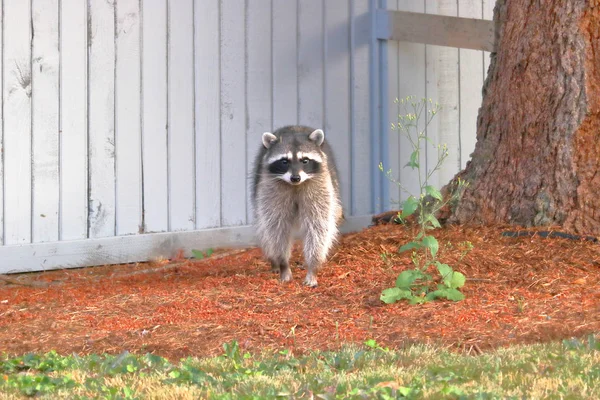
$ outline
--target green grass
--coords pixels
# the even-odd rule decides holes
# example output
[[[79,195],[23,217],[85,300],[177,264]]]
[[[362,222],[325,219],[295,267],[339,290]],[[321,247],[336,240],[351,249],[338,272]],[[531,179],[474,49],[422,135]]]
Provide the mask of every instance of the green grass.
[[[200,359],[189,358],[173,364],[162,358],[152,355],[136,356],[126,353],[116,356],[60,356],[53,352],[42,355],[30,354],[15,358],[3,357],[0,362],[0,399],[13,399],[29,396],[51,399],[61,398],[78,399],[95,398],[118,399],[189,399],[204,398],[227,399],[310,398],[332,399],[336,398],[377,399],[408,398],[471,398],[478,399],[515,398],[600,399],[600,343],[591,335],[586,340],[506,348],[479,356],[460,355],[429,346],[416,346],[397,351],[382,349],[372,340],[362,347],[348,346],[338,352],[318,352],[294,358],[288,351],[258,355],[242,354],[235,342],[224,345],[224,354],[219,357]]]

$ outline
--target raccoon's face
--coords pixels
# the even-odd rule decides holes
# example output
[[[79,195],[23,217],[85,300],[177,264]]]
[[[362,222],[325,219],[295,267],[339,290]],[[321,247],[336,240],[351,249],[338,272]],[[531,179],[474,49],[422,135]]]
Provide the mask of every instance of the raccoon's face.
[[[268,150],[264,160],[267,171],[276,178],[280,179],[292,185],[299,185],[308,180],[313,178],[321,172],[324,155],[320,150],[320,146],[324,140],[324,132],[319,129],[306,136],[306,141],[300,141],[297,136],[284,137],[283,135],[279,138],[269,132],[263,133],[263,144]]]

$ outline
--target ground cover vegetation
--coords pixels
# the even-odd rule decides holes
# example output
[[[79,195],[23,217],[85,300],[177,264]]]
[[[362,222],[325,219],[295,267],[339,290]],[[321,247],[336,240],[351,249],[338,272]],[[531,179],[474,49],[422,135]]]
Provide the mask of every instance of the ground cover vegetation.
[[[267,353],[254,354],[243,352],[236,341],[224,344],[222,355],[209,358],[186,358],[176,362],[151,354],[135,355],[125,352],[119,355],[61,356],[54,352],[39,355],[29,354],[19,357],[4,357],[0,363],[0,399],[25,397],[48,398],[164,399],[168,398],[187,399],[203,398],[222,399],[316,398],[325,399],[346,398],[350,399],[439,398],[568,398],[591,399],[600,397],[600,343],[591,335],[583,340],[574,340],[501,349],[477,356],[454,353],[434,346],[416,345],[397,350],[384,349],[375,340],[368,340],[361,346],[345,346],[337,352],[312,352],[298,356],[288,349]]]

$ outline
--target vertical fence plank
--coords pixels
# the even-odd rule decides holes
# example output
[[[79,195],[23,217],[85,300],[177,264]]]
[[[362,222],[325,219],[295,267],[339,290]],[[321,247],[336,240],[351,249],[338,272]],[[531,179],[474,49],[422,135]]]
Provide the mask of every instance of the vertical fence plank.
[[[459,90],[460,102],[459,106],[460,114],[460,169],[465,168],[466,164],[475,148],[476,138],[476,127],[478,110],[482,101],[483,63],[481,51],[466,49],[459,49],[460,69],[460,85]],[[483,12],[482,7],[481,0],[462,0],[459,4],[459,17],[474,18],[481,18]]]
[[[390,165],[383,165],[385,173],[389,170],[394,178],[399,180],[402,169],[401,156],[402,149],[400,145],[400,135],[398,131],[391,129],[391,124],[397,122],[397,117],[398,111],[395,99],[406,95],[401,93],[399,89],[400,81],[399,83],[400,76],[406,76],[409,72],[399,68],[400,59],[399,48],[404,44],[400,42],[391,40],[387,42],[388,56],[388,87],[382,89],[387,95],[388,114],[390,121],[384,121],[383,126],[389,129],[389,146],[388,148]],[[402,193],[399,185],[390,181],[390,202],[393,206],[400,200]],[[387,10],[399,10],[399,0],[387,0]]]
[[[378,163],[371,159],[370,154],[371,140],[370,133],[370,102],[376,99],[370,99],[370,56],[369,47],[371,38],[369,8],[369,2],[361,0],[351,0],[351,18],[352,22],[351,31],[352,58],[351,62],[352,140],[352,206],[351,215],[363,215],[373,212],[373,205],[371,199],[371,183],[372,171]]]
[[[261,143],[261,136],[264,131],[273,131],[272,122],[272,68],[271,39],[272,35],[271,26],[272,17],[271,12],[271,0],[255,0],[247,2],[247,46],[246,51],[248,63],[247,68],[247,90],[246,99],[247,103],[248,121],[246,142],[247,162],[246,176],[248,177],[245,187],[249,188],[252,181],[251,175],[254,159]],[[246,192],[247,222],[251,223],[253,212],[250,197],[250,190]]]
[[[88,113],[89,125],[89,237],[100,237],[113,236],[115,232],[115,159],[114,126],[114,79],[115,57],[114,34],[114,3],[103,0],[90,0],[88,12],[89,22],[88,26],[89,46],[88,64],[89,71],[88,84],[89,108]]]
[[[439,92],[439,65],[440,47],[432,45],[425,45],[426,61],[426,97],[436,103],[440,103]],[[441,140],[439,131],[440,125],[440,114],[437,114],[427,128],[426,133],[429,140],[437,145]],[[435,167],[438,153],[436,147],[432,145],[428,142],[425,147],[425,153],[426,161],[420,165],[426,165],[427,174]],[[438,4],[439,0],[425,0],[425,12],[429,14],[438,14]],[[436,187],[440,187],[439,173],[431,173],[428,183]],[[432,109],[429,107],[428,112]]]
[[[170,231],[187,230],[193,230],[195,226],[195,212],[194,115],[194,92],[193,0],[169,0],[169,16],[168,27],[169,31],[168,56],[168,126],[169,150],[168,154],[169,164],[169,195]]]
[[[4,91],[3,89],[5,84],[4,75],[4,68],[5,64],[4,53],[4,9],[0,13],[0,148],[5,149],[4,120]],[[0,246],[4,245],[5,239],[4,220],[5,222],[4,213],[5,204],[4,191],[4,182],[5,178],[4,169],[5,155],[3,150],[0,154]]]
[[[276,22],[272,24],[272,63],[273,85],[272,91],[273,105],[273,130],[286,125],[293,125],[298,123],[298,99],[297,56],[298,52],[297,33],[297,18],[298,0],[286,0],[285,2],[272,0],[273,13],[272,20]]]
[[[428,135],[435,145],[427,145],[427,162],[428,170],[433,169],[437,163],[439,151],[436,146],[448,145],[449,155],[442,167],[437,173],[433,175],[429,182],[433,186],[439,188],[446,184],[460,168],[460,144],[459,93],[459,68],[458,49],[438,46],[427,46],[427,96],[440,103],[441,109],[428,130]],[[456,0],[440,0],[436,2],[430,0],[426,0],[427,13],[456,16],[458,12]]]
[[[245,11],[244,0],[221,0],[221,7],[221,141],[221,168],[222,226],[242,225],[246,223],[246,199],[244,195],[246,186],[246,180],[245,167],[240,168],[240,164],[246,166],[246,119],[245,64],[243,54],[245,47]]]
[[[298,24],[299,34],[298,77],[299,99],[299,123],[316,128],[322,128],[324,120],[324,98],[323,94],[324,86],[324,57],[323,16],[323,0],[304,0],[299,2]]]
[[[443,165],[439,172],[439,180],[436,186],[439,188],[449,182],[460,169],[460,115],[459,92],[459,50],[455,48],[445,47],[440,47],[438,55],[439,57],[438,62],[439,84],[438,88],[439,102],[441,106],[439,117],[439,133],[440,141],[438,145],[447,145],[449,150],[449,154]],[[458,16],[457,0],[440,0],[438,10],[441,15]],[[434,150],[433,155],[435,160],[436,154]]]
[[[60,51],[61,55],[60,78],[60,205],[60,240],[72,240],[86,238],[88,233],[88,180],[87,157],[87,21],[87,10],[86,3],[79,0],[61,0],[61,18]]]
[[[350,69],[349,34],[350,12],[348,0],[325,0],[325,10],[326,44],[327,48],[325,63],[325,102],[324,129],[329,142],[333,149],[336,159],[339,175],[341,193],[344,209],[348,213],[352,209],[351,200],[351,162],[350,153],[351,149],[350,120]]]
[[[398,97],[402,99],[411,96],[415,96],[413,101],[418,102],[427,97],[426,88],[426,64],[425,45],[414,43],[400,42],[398,53],[398,74],[399,90]],[[400,134],[400,151],[399,180],[402,185],[410,194],[418,196],[420,192],[418,171],[404,166],[409,162],[413,149],[408,138],[404,134]],[[398,10],[425,13],[425,5],[423,1],[405,0],[399,0]],[[420,151],[419,163],[423,169],[421,173],[423,179],[426,174],[425,167],[427,167],[424,143]],[[425,121],[427,115],[426,113],[420,117],[418,129],[422,132],[425,128]],[[401,202],[408,197],[408,193],[402,192],[400,196]],[[407,114],[402,108],[398,107],[395,114]]]
[[[142,139],[143,189],[144,232],[159,232],[168,230],[169,207],[168,203],[167,128],[167,0],[142,0]]]
[[[33,0],[32,5],[32,21],[35,34],[33,38],[32,73],[33,88],[32,93],[32,169],[32,208],[32,242],[39,242],[57,241],[59,237],[58,215],[59,211],[59,56],[59,13],[58,0]]]
[[[140,109],[140,92],[141,88],[140,77],[141,70],[140,61],[140,19],[139,0],[119,0],[116,4],[116,77],[115,106],[116,187],[116,235],[131,234],[143,231],[142,220],[141,122]]]
[[[194,8],[195,18],[194,22],[195,36],[195,84],[196,152],[196,229],[220,226],[221,217],[220,164],[221,145],[220,124],[220,82],[219,59],[219,0],[195,0]]]
[[[31,239],[31,112],[32,77],[31,72],[31,10],[29,1],[15,0],[5,0],[4,5],[4,32],[10,34],[4,37],[4,80],[3,84],[4,118],[4,145],[3,149],[4,159],[5,186],[4,190],[5,232],[5,244],[14,244],[29,243]]]

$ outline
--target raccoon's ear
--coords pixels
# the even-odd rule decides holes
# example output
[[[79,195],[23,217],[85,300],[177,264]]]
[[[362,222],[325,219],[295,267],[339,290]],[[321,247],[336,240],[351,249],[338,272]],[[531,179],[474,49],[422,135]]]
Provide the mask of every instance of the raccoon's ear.
[[[314,141],[317,146],[321,146],[324,141],[324,134],[323,130],[319,129],[315,129],[309,136],[309,140]]]
[[[271,133],[269,132],[264,132],[262,136],[262,142],[264,146],[264,147],[268,149],[273,144],[277,141],[277,137]]]

